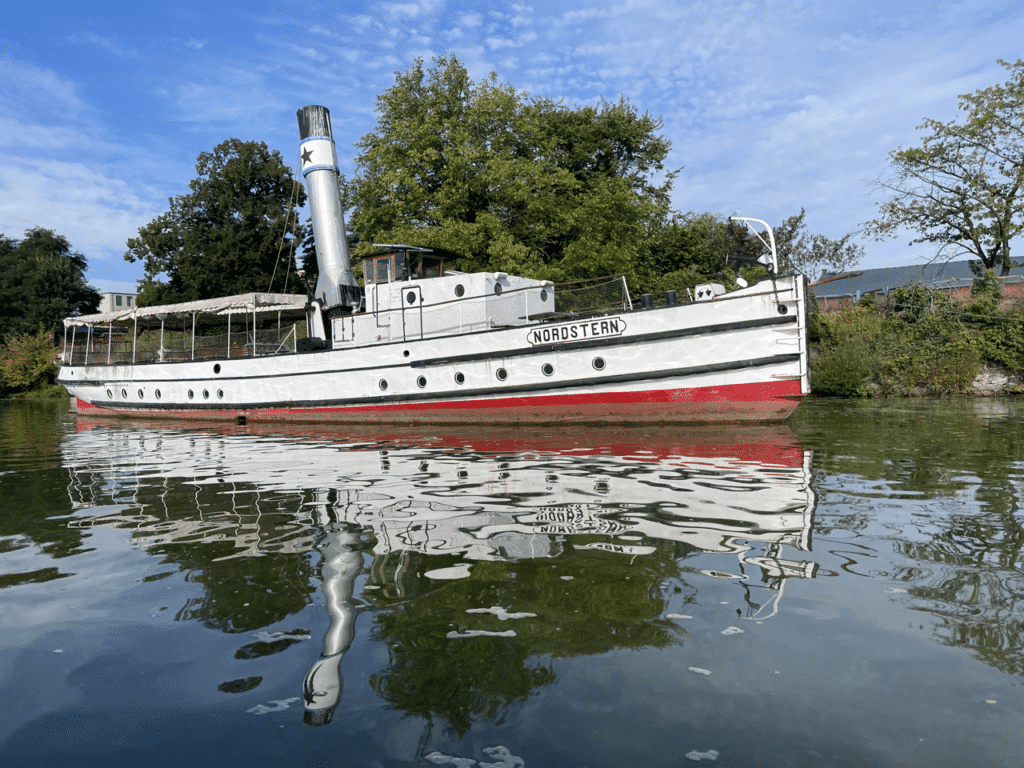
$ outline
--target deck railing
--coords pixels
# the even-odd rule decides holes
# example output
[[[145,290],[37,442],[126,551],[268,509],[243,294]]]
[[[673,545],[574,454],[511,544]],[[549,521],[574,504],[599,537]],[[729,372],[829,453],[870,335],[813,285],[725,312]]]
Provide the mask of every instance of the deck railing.
[[[138,324],[132,321],[92,326],[74,326],[65,338],[62,360],[69,365],[111,365],[243,358],[297,352],[298,341],[306,336],[305,320],[298,320],[295,313],[282,312],[276,319],[271,316],[260,321],[230,320],[230,315],[183,315],[163,322],[153,315]],[[508,291],[492,309],[515,324],[628,311],[632,306],[625,278],[620,275],[554,285],[554,310],[542,312],[530,297],[536,286]],[[492,327],[491,319],[481,314],[478,297],[467,297],[434,304],[375,312],[382,327],[397,323],[399,338],[423,338],[426,324],[434,335],[443,327],[450,333],[463,333],[479,328]],[[438,317],[425,324],[425,317],[432,314]]]
[[[131,329],[115,326],[91,328],[79,327],[73,341],[70,337],[65,341],[64,358],[65,364],[76,365],[92,364],[103,365],[244,358],[295,352],[298,338],[304,334],[304,322],[290,324],[279,328],[213,333],[197,333],[194,338],[189,332],[147,329],[134,337]]]

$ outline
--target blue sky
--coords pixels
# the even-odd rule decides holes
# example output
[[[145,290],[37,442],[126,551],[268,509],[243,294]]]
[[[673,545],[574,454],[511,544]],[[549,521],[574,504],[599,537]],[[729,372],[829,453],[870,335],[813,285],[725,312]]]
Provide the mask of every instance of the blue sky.
[[[356,141],[375,126],[374,101],[416,59],[454,53],[478,81],[492,71],[519,91],[582,106],[625,96],[640,110],[663,118],[662,134],[673,143],[667,166],[681,169],[673,190],[675,210],[753,216],[774,224],[805,207],[808,230],[837,239],[875,216],[879,197],[870,183],[888,170],[887,152],[919,143],[922,118],[949,120],[957,115],[957,95],[1006,81],[1006,72],[995,60],[1020,58],[1024,4],[1004,2],[685,2],[638,0],[607,4],[547,0],[543,4],[440,0],[397,2],[226,3],[173,1],[162,3],[25,3],[0,15],[0,232],[19,239],[29,227],[44,226],[64,235],[90,262],[89,278],[99,290],[133,290],[142,268],[124,261],[125,241],[167,208],[167,198],[187,192],[197,155],[230,137],[264,141],[294,167],[299,153],[295,109],[312,102],[330,107],[342,170],[351,175]],[[926,262],[935,248],[907,245],[910,235],[881,243],[865,240],[865,268]]]

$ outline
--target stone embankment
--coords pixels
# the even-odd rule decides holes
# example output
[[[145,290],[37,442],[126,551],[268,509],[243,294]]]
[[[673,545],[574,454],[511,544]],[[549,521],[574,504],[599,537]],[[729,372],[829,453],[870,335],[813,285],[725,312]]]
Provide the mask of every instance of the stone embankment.
[[[983,396],[989,396],[1019,394],[1024,394],[1024,386],[1020,377],[1009,374],[1001,369],[991,368],[985,368],[978,375],[972,384],[971,389],[973,394]]]

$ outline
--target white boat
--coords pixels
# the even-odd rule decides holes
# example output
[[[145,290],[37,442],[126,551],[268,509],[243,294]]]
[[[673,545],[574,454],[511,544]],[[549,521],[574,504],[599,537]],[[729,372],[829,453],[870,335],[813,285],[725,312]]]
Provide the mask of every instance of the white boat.
[[[766,246],[768,279],[730,291],[717,283],[699,286],[685,297],[645,295],[634,305],[623,276],[563,285],[496,272],[465,273],[450,269],[450,254],[406,245],[388,245],[364,259],[362,288],[352,275],[338,188],[338,168],[328,109],[310,105],[299,110],[303,173],[309,194],[320,275],[313,298],[286,294],[253,294],[67,318],[59,381],[73,395],[78,413],[154,417],[402,423],[498,423],[565,422],[599,423],[776,421],[786,418],[809,390],[804,277],[778,275],[773,235],[765,223],[757,235]]]

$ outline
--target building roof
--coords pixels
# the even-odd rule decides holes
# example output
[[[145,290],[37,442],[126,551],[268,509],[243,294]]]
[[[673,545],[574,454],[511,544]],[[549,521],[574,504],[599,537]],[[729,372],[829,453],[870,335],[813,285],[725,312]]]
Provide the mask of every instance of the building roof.
[[[970,268],[971,260],[936,262],[902,267],[856,270],[835,275],[827,275],[809,287],[811,291],[817,298],[845,297],[873,293],[885,293],[896,288],[917,285],[938,289],[951,289],[971,286],[975,276]],[[1024,282],[1024,267],[1014,267],[1007,278],[1007,282]]]

